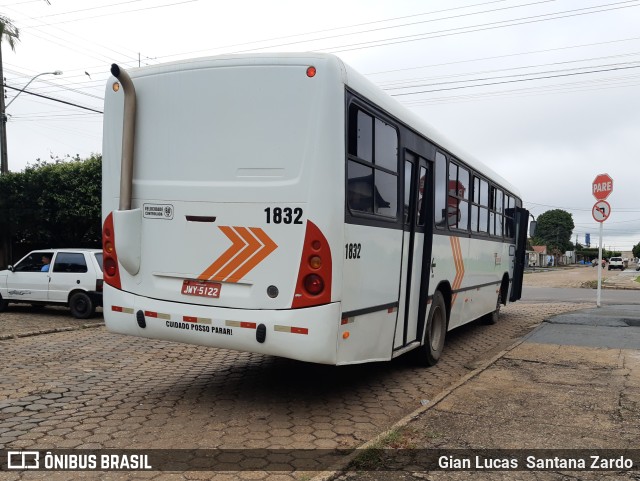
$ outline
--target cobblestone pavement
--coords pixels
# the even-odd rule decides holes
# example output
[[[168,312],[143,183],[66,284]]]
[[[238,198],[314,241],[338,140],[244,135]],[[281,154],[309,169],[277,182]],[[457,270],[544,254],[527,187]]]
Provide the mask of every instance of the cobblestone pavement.
[[[104,325],[100,308],[94,318],[83,320],[73,318],[68,308],[49,306],[38,308],[25,305],[12,305],[8,311],[0,314],[0,340],[44,334],[74,330],[82,328],[96,327]]]
[[[267,356],[114,335],[101,328],[81,329],[87,324],[48,309],[39,313],[14,308],[0,316],[0,335],[13,334],[0,342],[3,364],[0,385],[0,449],[112,449],[321,448],[353,448],[388,428],[413,409],[462,377],[481,362],[512,343],[548,317],[586,306],[568,303],[537,305],[518,303],[504,307],[499,323],[492,326],[473,324],[449,333],[442,361],[432,369],[418,368],[401,358],[392,362],[343,367],[315,365]],[[0,472],[1,480],[56,480],[79,479],[119,480],[254,479],[309,479],[313,473],[255,471],[166,473],[154,471],[145,473],[83,472]],[[77,329],[18,338],[20,330],[27,332],[38,327],[47,332],[52,326]],[[89,324],[101,323],[98,317]]]

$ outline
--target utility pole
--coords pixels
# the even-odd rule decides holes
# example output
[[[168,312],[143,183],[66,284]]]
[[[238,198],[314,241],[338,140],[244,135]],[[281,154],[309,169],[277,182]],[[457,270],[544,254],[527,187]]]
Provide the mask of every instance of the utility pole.
[[[0,79],[2,82],[2,89],[0,93],[0,150],[1,148],[0,157],[0,175],[4,174],[8,172],[8,162],[6,132],[6,125],[7,119],[5,109],[5,82],[3,69],[2,50],[1,46],[3,42],[0,42]]]
[[[0,80],[2,88],[0,90],[0,177],[8,172],[8,158],[7,153],[6,130],[5,95],[5,84],[3,68],[2,51],[2,43],[0,40]],[[2,235],[0,235],[0,266],[6,268],[11,261],[12,254],[11,252],[11,234],[8,224]]]

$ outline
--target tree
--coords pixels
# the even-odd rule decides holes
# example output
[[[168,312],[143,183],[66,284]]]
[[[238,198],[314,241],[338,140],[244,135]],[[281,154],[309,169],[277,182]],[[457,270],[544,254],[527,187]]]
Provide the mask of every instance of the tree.
[[[638,243],[632,248],[632,252],[633,256],[637,258],[640,257],[640,243]]]
[[[15,46],[19,38],[19,29],[15,27],[10,19],[4,16],[0,15],[0,79],[2,82],[2,90],[0,93],[0,120],[1,124],[0,163],[0,175],[8,172],[7,150],[6,133],[6,120],[4,94],[4,78],[2,52],[2,43],[6,42],[14,52]]]
[[[533,239],[534,245],[546,245],[548,249],[556,258],[572,248],[573,245],[571,241],[573,230],[575,226],[571,214],[561,209],[555,209],[546,212],[538,216],[537,223],[536,233]]]
[[[49,247],[99,247],[101,243],[101,155],[94,155],[84,161],[76,157],[67,157],[66,161],[56,158],[49,162],[38,161],[35,165],[29,166],[21,173],[10,172],[0,177],[0,231],[10,233],[14,261],[22,254],[31,249]]]
[[[10,19],[4,16],[0,15],[0,82],[3,86],[0,90],[0,176],[8,172],[8,163],[6,133],[6,125],[4,79],[2,52],[2,42],[6,41],[14,52],[15,50],[15,45],[19,38],[19,30],[15,27]],[[9,259],[10,243],[9,234],[5,231],[0,237],[0,264],[6,264]]]
[[[0,14],[0,43],[5,39],[11,48],[11,49],[15,51],[15,44],[19,39],[19,29],[13,25],[12,21],[8,18]]]

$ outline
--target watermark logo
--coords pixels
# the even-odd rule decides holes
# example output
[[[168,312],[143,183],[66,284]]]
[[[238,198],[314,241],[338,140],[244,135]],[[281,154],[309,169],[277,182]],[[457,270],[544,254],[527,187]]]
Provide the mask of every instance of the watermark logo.
[[[7,455],[8,469],[24,470],[33,469],[39,469],[40,465],[39,460],[41,454],[37,451],[8,451]]]

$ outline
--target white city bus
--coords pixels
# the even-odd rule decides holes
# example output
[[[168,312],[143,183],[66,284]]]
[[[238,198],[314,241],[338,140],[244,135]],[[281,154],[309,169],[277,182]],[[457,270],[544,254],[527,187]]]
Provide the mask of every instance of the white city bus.
[[[105,95],[103,177],[104,318],[110,332],[267,354],[305,361],[338,365],[389,360],[411,350],[426,365],[436,364],[442,352],[446,332],[481,317],[495,323],[501,305],[520,298],[528,217],[513,186],[456,146],[335,56],[309,53],[223,56],[188,60],[124,71],[114,64]]]

